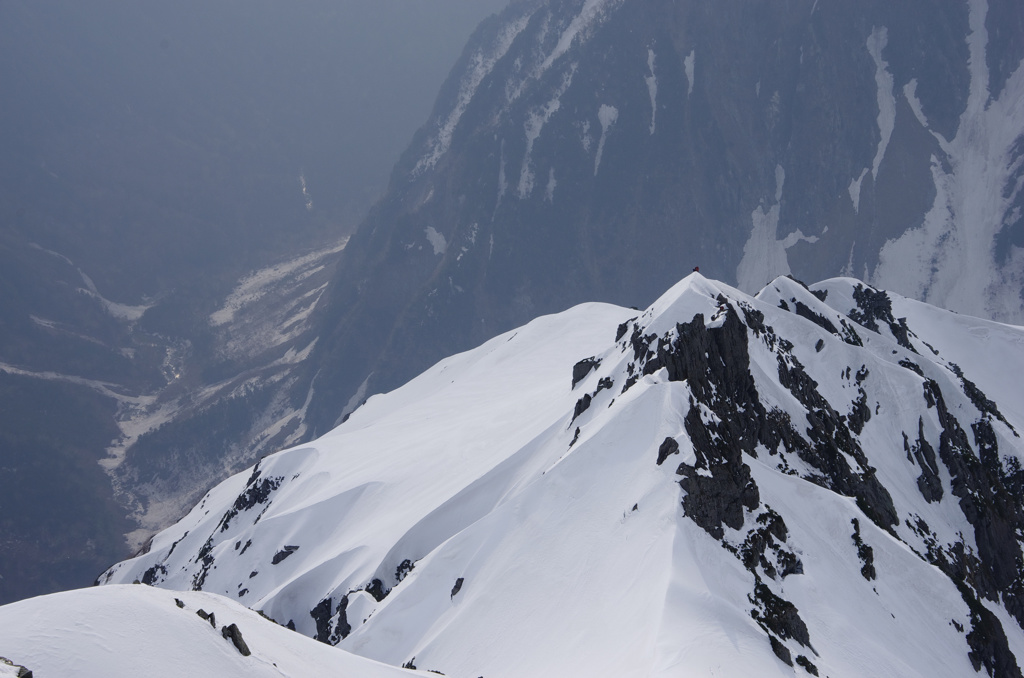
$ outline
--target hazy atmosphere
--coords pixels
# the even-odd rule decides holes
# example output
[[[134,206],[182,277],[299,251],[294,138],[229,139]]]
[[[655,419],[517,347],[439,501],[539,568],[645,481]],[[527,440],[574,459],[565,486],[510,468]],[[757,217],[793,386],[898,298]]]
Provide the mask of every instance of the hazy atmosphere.
[[[1024,678],[1024,125],[1024,4],[1019,0],[103,0],[0,0],[0,678],[56,675],[273,677],[446,675],[452,678],[919,676]]]
[[[109,561],[128,554],[117,534],[127,531],[96,464],[118,432],[112,416],[127,403],[100,397],[82,381],[101,381],[130,396],[152,395],[182,374],[184,355],[199,363],[214,352],[206,318],[245,273],[339,242],[351,232],[386,187],[392,166],[429,114],[440,87],[476,24],[503,3],[462,0],[313,0],[299,4],[274,1],[97,2],[4,0],[0,7],[0,363],[12,368],[0,371],[0,474],[7,490],[0,498],[0,602],[89,583]]]

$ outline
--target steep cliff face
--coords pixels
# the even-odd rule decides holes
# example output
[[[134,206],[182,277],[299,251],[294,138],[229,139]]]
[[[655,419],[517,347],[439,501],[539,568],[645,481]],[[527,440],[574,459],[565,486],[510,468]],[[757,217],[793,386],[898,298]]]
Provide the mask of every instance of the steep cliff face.
[[[399,384],[437,359],[542,314],[588,299],[640,306],[694,266],[752,292],[780,273],[815,279],[846,273],[962,312],[1014,321],[1024,319],[1021,199],[1024,68],[1024,9],[1010,2],[927,3],[718,3],[612,0],[526,0],[480,27],[439,97],[434,113],[396,167],[389,192],[353,238],[326,307],[311,416],[319,432],[335,424],[338,406]]]
[[[787,675],[964,675],[1018,676],[1024,641],[1024,506],[1021,495],[1024,412],[1019,396],[1022,328],[956,315],[843,277],[808,287],[779,277],[754,297],[693,273],[643,311],[592,303],[537,320],[438,364],[394,392],[373,397],[345,423],[318,440],[269,457],[211,491],[185,519],[154,538],[150,552],[111,568],[100,583],[140,583],[227,595],[310,637],[391,665],[414,664],[456,675],[677,675],[681,665],[696,674]]]

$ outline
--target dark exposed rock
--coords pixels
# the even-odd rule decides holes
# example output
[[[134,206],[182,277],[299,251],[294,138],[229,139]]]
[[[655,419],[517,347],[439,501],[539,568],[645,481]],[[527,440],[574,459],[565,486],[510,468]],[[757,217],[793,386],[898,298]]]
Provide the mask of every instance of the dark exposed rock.
[[[943,493],[943,487],[939,476],[935,452],[924,435],[924,429],[923,418],[919,418],[919,429],[917,441],[911,446],[904,433],[904,446],[909,458],[921,467],[922,473],[917,480],[917,484],[922,495],[930,504],[941,500]]]
[[[876,571],[873,562],[873,549],[863,542],[860,532],[860,527],[858,519],[854,518],[851,522],[854,529],[852,539],[857,548],[858,557],[862,563],[861,574],[868,581],[876,579]]]
[[[333,601],[331,596],[322,600],[309,612],[314,621],[316,626],[315,640],[328,644],[330,635],[330,622],[333,615],[332,611]]]
[[[573,368],[572,381],[572,388],[575,388],[577,384],[585,378],[590,372],[598,367],[601,363],[600,359],[594,357],[590,357],[582,360],[576,363]]]
[[[764,583],[757,579],[754,592],[748,598],[754,606],[751,612],[751,617],[767,630],[784,640],[792,639],[813,651],[809,637],[809,632],[796,607],[791,603],[773,593]]]
[[[33,672],[27,668],[23,666],[15,664],[14,662],[4,657],[0,657],[0,665],[5,665],[9,667],[18,669],[16,676],[18,678],[33,678]]]
[[[178,544],[186,537],[187,537],[190,531],[185,531],[181,538],[173,542],[167,553],[166,558],[170,558]]]
[[[1006,488],[1006,482],[1012,482],[1012,477],[1001,465],[995,436],[987,419],[981,419],[972,426],[980,453],[975,456],[967,437],[956,418],[948,409],[938,383],[926,380],[925,387],[935,406],[942,431],[940,436],[939,457],[950,472],[952,492],[959,500],[960,507],[969,523],[974,527],[977,559],[962,559],[961,566],[967,568],[967,578],[980,596],[993,601],[1000,599],[1019,624],[1024,625],[1024,558],[1017,535],[1024,532],[1024,514],[1019,497],[1014,497]]]
[[[589,394],[584,394],[577,402],[574,408],[573,419],[574,420],[581,414],[588,409],[592,401],[592,396]]]
[[[746,538],[737,550],[737,554],[746,568],[756,575],[759,567],[770,579],[784,578],[790,575],[803,573],[803,564],[794,553],[783,547],[789,534],[782,516],[767,506],[765,511],[757,516],[754,528],[748,531]]]
[[[983,666],[988,674],[996,678],[1021,678],[1022,674],[1015,657],[1010,648],[1003,628],[996,616],[978,600],[968,586],[961,581],[956,581],[958,587],[970,610],[972,627],[966,638],[970,650],[968,656],[975,670],[979,672]]]
[[[365,591],[371,595],[377,602],[381,602],[390,592],[390,589],[385,589],[383,583],[380,579],[376,578],[371,581],[370,585],[365,588]]]
[[[898,364],[916,373],[920,376],[924,377],[923,371],[921,367],[915,363],[907,359],[901,359]]]
[[[773,635],[768,634],[772,650],[777,657],[789,666],[793,666],[793,661],[791,652],[784,644]]]
[[[670,455],[675,454],[679,452],[679,446],[677,441],[671,437],[666,437],[660,446],[658,452],[657,465],[661,465]]]
[[[244,554],[248,548],[252,545],[252,540],[247,540],[245,544],[242,548],[239,554],[240,555]]]
[[[196,613],[199,617],[206,621],[210,623],[211,627],[216,628],[216,624],[215,613],[206,613],[203,609],[199,609]]]
[[[232,506],[224,515],[219,524],[220,531],[226,531],[230,525],[230,521],[241,512],[249,510],[260,504],[265,504],[274,490],[279,488],[284,479],[283,476],[267,478],[260,478],[259,464],[257,464],[247,482],[246,487],[236,498]]]
[[[146,570],[143,574],[141,581],[144,585],[154,586],[167,576],[167,568],[162,564],[155,564]]]
[[[408,574],[414,569],[415,565],[412,560],[406,559],[400,563],[396,569],[395,578],[397,582],[403,581]]]
[[[227,626],[221,628],[222,636],[226,639],[230,640],[242,656],[250,656],[251,652],[244,640],[241,632],[237,625],[233,623]]]
[[[823,472],[820,479],[828,489],[856,498],[858,506],[874,522],[884,529],[891,530],[899,521],[890,495],[877,479],[874,470],[851,433],[849,425],[817,390],[817,384],[805,371],[794,355],[780,353],[778,358],[780,383],[796,397],[806,409],[809,428],[807,433],[812,445],[799,446],[796,451],[802,460]],[[854,472],[847,461],[848,457],[856,461],[863,470],[859,473]]]
[[[616,336],[614,341],[618,342],[624,337],[628,330],[629,325],[629,321],[620,324],[617,328]]]
[[[347,608],[349,601],[347,593],[340,600],[336,611],[333,607],[333,598],[329,597],[322,600],[311,610],[310,615],[314,620],[316,627],[315,639],[326,644],[335,645],[348,636],[351,631],[351,626],[347,619]],[[337,620],[332,631],[331,620],[337,615]]]
[[[819,676],[819,672],[816,666],[804,655],[798,655],[796,658],[795,663],[805,669],[810,674],[814,676]]]
[[[175,598],[175,603],[178,608],[182,608],[182,610],[185,606],[184,602],[177,598]]]
[[[899,345],[916,353],[918,353],[909,340],[909,331],[905,318],[895,319],[892,313],[892,302],[886,293],[864,285],[857,285],[854,289],[853,296],[858,308],[851,311],[850,318],[875,332],[879,332],[879,320],[887,325]]]
[[[984,415],[989,415],[996,418],[1004,424],[1017,436],[1016,432],[999,410],[996,404],[992,401],[971,381],[965,377],[961,368],[956,363],[949,363],[949,367],[957,376],[960,380],[964,391],[976,408]]]
[[[847,422],[850,429],[857,434],[861,434],[865,425],[871,419],[871,411],[867,404],[867,395],[864,389],[860,387],[858,398],[854,401],[851,412],[847,417]]]
[[[815,347],[815,351],[820,353],[823,349],[825,345],[824,340],[820,339],[816,342]]]
[[[201,565],[199,571],[194,575],[192,585],[193,590],[201,590],[210,569],[213,565],[214,561],[214,557],[212,553],[213,547],[213,536],[211,535],[200,549],[197,554],[195,562]]]
[[[450,597],[453,598],[457,594],[458,594],[462,587],[464,581],[464,577],[458,577],[451,591]]]
[[[415,659],[415,656],[401,666],[405,669],[416,670],[417,668],[414,663]]]
[[[577,402],[574,409],[573,420],[589,408],[595,396],[603,390],[609,390],[613,388],[614,384],[613,380],[609,377],[603,377],[598,382],[596,389],[591,393],[583,395]]]
[[[823,316],[815,312],[798,300],[795,303],[795,313],[800,316],[805,318],[832,334],[839,336],[839,332],[833,323]]]
[[[286,545],[274,555],[271,561],[273,565],[277,565],[299,549],[299,546],[295,545]]]

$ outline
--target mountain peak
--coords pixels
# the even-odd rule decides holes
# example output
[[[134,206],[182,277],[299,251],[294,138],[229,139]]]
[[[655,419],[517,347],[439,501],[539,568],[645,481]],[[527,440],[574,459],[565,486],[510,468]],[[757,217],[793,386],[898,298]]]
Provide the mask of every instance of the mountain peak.
[[[541,318],[434,366],[403,387],[372,398],[329,436],[271,456],[214,489],[182,522],[154,538],[150,552],[114,567],[100,579],[106,583],[139,581],[173,589],[201,589],[237,599],[300,632],[383,663],[428,665],[451,675],[671,675],[675,669],[759,673],[799,670],[834,676],[965,673],[984,666],[996,675],[1017,675],[1023,609],[1016,583],[1020,574],[1022,415],[1004,376],[1020,368],[1024,329],[949,313],[842,277],[808,287],[788,277],[777,278],[754,297],[693,272],[642,312],[593,303]]]

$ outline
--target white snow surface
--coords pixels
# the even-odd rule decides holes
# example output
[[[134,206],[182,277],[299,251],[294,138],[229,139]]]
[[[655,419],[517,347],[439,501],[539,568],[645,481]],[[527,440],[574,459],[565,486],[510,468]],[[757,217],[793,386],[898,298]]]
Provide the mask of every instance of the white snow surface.
[[[947,405],[965,430],[980,416],[950,368],[952,361],[999,406],[1007,422],[992,421],[1002,455],[1021,459],[1024,449],[1008,426],[1024,432],[1024,408],[1014,379],[1024,372],[1024,328],[963,317],[890,294],[895,314],[906,318],[917,353],[899,345],[888,328],[872,331],[848,318],[859,281],[837,278],[815,286],[826,302],[786,277],[777,279],[754,297],[693,273],[642,312],[591,303],[543,318],[440,363],[392,393],[373,396],[341,426],[310,444],[280,452],[217,486],[179,523],[154,537],[150,552],[113,567],[102,579],[109,584],[148,578],[160,587],[218,592],[311,636],[319,634],[348,652],[397,667],[408,662],[453,676],[792,676],[751,616],[754,575],[720,543],[683,514],[676,465],[697,460],[683,422],[692,404],[688,381],[669,381],[664,367],[622,391],[634,357],[628,326],[646,337],[673,338],[681,322],[720,327],[730,311],[749,318],[760,312],[779,337],[794,341],[793,353],[833,408],[848,413],[862,392],[872,415],[856,439],[892,498],[899,520],[891,534],[879,528],[848,498],[806,479],[814,472],[799,457],[768,450],[744,458],[760,491],[760,503],[784,516],[789,535],[785,544],[803,563],[803,573],[763,580],[774,593],[794,603],[810,631],[812,650],[790,639],[783,642],[793,654],[807,655],[824,677],[974,675],[961,626],[970,631],[970,611],[949,579],[919,556],[928,547],[903,521],[919,515],[941,546],[973,535],[942,468],[943,499],[925,503],[917,486],[918,467],[907,459],[902,434],[916,440],[919,428],[937,450],[940,430],[934,409],[905,406],[922,400],[923,378],[898,362],[910,359],[941,386]],[[778,380],[779,344],[748,329],[750,370],[762,402],[788,415],[799,433],[808,426],[807,411]],[[864,346],[852,345],[803,317],[779,308],[798,301],[831,323],[855,328]],[[853,518],[873,551],[877,580],[865,580],[851,535]],[[577,384],[571,385],[572,365],[592,355],[602,362]],[[1024,647],[1024,634],[995,603],[1013,647]],[[658,466],[655,458],[667,435],[678,440],[680,451]],[[749,510],[742,530],[726,530],[725,543],[738,544],[757,521]],[[367,591],[375,578],[389,593],[379,601]],[[585,393],[593,397],[589,407],[574,418],[574,408]],[[311,613],[319,604],[330,616],[317,622]],[[854,384],[849,368],[869,374]],[[77,616],[61,611],[64,626]],[[342,634],[341,611],[350,630]],[[404,561],[415,566],[402,577]]]
[[[178,678],[182,676],[215,676],[219,678],[310,678],[321,677],[398,678],[429,674],[387,666],[327,646],[276,625],[228,598],[204,592],[173,592],[145,586],[115,586],[102,589],[84,589],[34,598],[0,607],[0,643],[5,657],[33,671],[37,678],[102,676],[106,678]],[[243,657],[231,642],[222,636],[222,626],[237,625],[252,655]],[[195,613],[200,609],[215,616],[216,629]],[[185,605],[179,609],[176,598]]]

